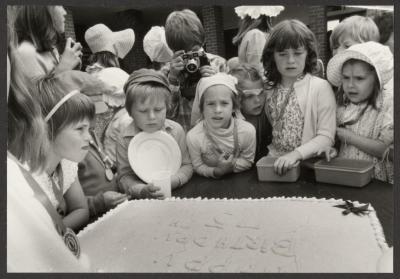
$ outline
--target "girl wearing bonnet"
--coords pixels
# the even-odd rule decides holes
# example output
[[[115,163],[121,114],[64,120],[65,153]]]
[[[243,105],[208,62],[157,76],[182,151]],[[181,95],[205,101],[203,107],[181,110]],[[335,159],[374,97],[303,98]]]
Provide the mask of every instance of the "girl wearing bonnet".
[[[105,24],[96,24],[88,29],[85,33],[85,40],[93,54],[89,58],[90,65],[86,67],[86,72],[95,76],[106,84],[115,88],[107,94],[103,94],[101,99],[95,102],[96,110],[96,118],[95,133],[98,138],[96,141],[99,149],[103,148],[105,153],[111,160],[115,165],[115,152],[117,136],[121,123],[128,120],[129,116],[124,107],[125,103],[125,95],[123,91],[123,86],[130,75],[120,68],[119,59],[123,59],[129,53],[133,46],[135,41],[135,35],[133,30],[129,28],[121,31],[112,32]]]
[[[213,76],[202,78],[199,82],[196,88],[196,98],[202,119],[188,132],[186,140],[194,170],[200,175],[208,177],[219,178],[233,172],[240,172],[249,169],[252,165],[254,160],[256,145],[256,132],[253,125],[240,118],[235,117],[235,111],[239,112],[238,92],[236,88],[237,80],[235,77],[224,73],[218,73]]]

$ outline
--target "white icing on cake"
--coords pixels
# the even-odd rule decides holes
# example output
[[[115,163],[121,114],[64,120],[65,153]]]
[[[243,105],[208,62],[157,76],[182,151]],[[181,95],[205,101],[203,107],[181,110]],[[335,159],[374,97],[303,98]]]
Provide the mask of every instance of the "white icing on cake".
[[[359,216],[351,213],[346,216],[342,214],[343,209],[332,206],[344,203],[344,200],[292,197],[276,197],[261,199],[186,199],[172,198],[164,200],[136,200],[124,203],[106,214],[96,222],[85,228],[78,236],[81,242],[81,250],[90,257],[92,271],[97,272],[346,272],[376,272],[376,264],[383,251],[388,248],[381,225],[371,205],[367,215]],[[359,206],[358,201],[353,204]]]

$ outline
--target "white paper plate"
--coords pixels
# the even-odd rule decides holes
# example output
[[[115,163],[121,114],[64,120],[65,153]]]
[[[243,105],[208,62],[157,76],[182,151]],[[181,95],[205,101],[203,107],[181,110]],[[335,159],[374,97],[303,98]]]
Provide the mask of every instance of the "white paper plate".
[[[181,152],[178,144],[172,136],[163,131],[156,131],[158,132],[151,133],[141,132],[134,136],[128,147],[128,159],[132,168],[139,177],[141,179],[147,183],[151,183],[153,173],[161,171],[170,171],[171,174],[175,174],[179,169],[181,165]]]

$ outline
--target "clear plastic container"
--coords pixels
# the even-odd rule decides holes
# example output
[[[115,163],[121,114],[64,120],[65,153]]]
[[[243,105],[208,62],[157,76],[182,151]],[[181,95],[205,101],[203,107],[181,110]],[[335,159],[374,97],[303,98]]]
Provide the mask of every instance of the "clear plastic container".
[[[329,162],[322,160],[316,163],[315,164],[315,175],[316,181],[325,183],[329,183],[348,186],[357,187],[362,187],[366,185],[371,181],[374,167],[374,163],[370,161],[350,159],[340,158],[334,158]]]
[[[300,175],[300,165],[298,165],[289,170],[283,175],[279,175],[275,172],[273,167],[274,163],[277,158],[275,157],[270,157],[267,156],[263,157],[256,163],[258,178],[259,181],[263,181],[286,182],[296,182]]]

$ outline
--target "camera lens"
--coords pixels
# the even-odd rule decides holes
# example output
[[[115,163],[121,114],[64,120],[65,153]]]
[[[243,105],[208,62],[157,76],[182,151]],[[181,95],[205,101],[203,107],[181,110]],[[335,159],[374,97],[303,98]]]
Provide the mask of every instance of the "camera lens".
[[[198,69],[198,61],[194,59],[192,59],[188,61],[186,65],[186,69],[189,73],[193,73],[197,71]]]

